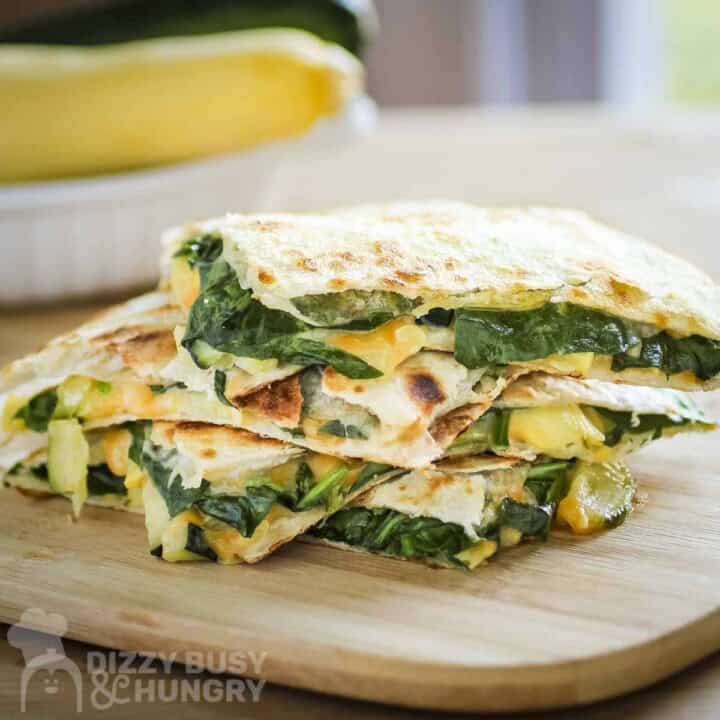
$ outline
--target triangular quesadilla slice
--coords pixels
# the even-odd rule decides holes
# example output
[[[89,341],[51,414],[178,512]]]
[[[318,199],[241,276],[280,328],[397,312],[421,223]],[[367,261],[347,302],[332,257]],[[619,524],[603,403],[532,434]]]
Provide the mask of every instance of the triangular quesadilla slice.
[[[457,567],[472,570],[493,556],[502,548],[512,547],[527,539],[546,539],[553,524],[570,527],[573,532],[584,534],[619,525],[631,511],[636,486],[630,473],[623,464],[598,464],[566,461],[533,465],[515,460],[484,457],[466,459],[408,473],[374,488],[310,530],[306,539],[316,539],[343,548],[373,553],[445,567]]]
[[[652,440],[687,432],[703,432],[715,430],[716,424],[700,410],[687,394],[669,389],[634,387],[593,380],[554,376],[543,373],[534,373],[520,378],[507,388],[490,409],[459,435],[448,448],[447,455],[454,457],[487,452],[531,461],[542,455],[556,459],[581,459],[591,462],[610,462],[638,449]]]
[[[63,495],[72,501],[77,514],[85,501],[106,507],[144,512],[151,552],[169,561],[212,559],[227,564],[258,561],[364,491],[400,472],[389,466],[313,453],[279,441],[260,437],[240,429],[196,422],[132,422],[85,431],[76,419],[50,421],[48,447],[30,453],[6,474],[4,484],[31,495]]]
[[[164,285],[188,313],[181,342],[200,368],[222,368],[255,361],[262,367],[323,365],[352,380],[384,377],[421,349],[449,352],[468,371],[516,364],[557,374],[684,389],[717,387],[720,365],[720,289],[699,270],[653,246],[600,225],[581,213],[543,208],[483,208],[453,203],[400,204],[318,214],[230,215],[172,230],[165,237]]]

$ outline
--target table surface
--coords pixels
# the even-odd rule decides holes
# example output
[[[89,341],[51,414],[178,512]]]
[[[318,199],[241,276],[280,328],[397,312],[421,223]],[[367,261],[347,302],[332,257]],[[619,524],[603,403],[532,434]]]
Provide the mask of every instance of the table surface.
[[[613,183],[624,183],[629,176],[635,188],[645,187],[643,177],[663,162],[686,184],[672,185],[673,192],[665,196],[666,205],[652,218],[647,199],[650,190],[639,204],[623,187],[624,202],[618,205],[609,194],[601,195],[598,173],[586,157],[578,156],[578,163],[586,167],[594,205],[581,199],[567,203],[585,206],[633,230],[650,235],[654,225],[658,230],[660,243],[673,247],[681,229],[687,254],[697,261],[705,255],[705,266],[715,275],[720,265],[720,254],[712,242],[717,233],[720,206],[715,193],[709,193],[720,177],[716,161],[720,155],[720,134],[708,131],[715,142],[706,144],[708,124],[701,121],[694,132],[684,123],[679,131],[671,122],[650,135],[642,128],[629,140],[624,134],[616,156],[633,157],[632,174],[613,178]],[[274,686],[265,686],[258,703],[162,703],[154,702],[118,704],[103,713],[103,717],[155,717],[171,713],[177,717],[290,718],[297,716],[371,718],[419,717],[418,713],[345,700]],[[717,717],[720,700],[720,653],[663,683],[632,695],[586,708],[531,716],[537,719],[582,717],[588,720],[619,717],[659,720],[689,718],[703,720]],[[0,365],[33,350],[49,338],[82,322],[87,316],[108,303],[88,302],[44,307],[0,309]],[[396,112],[360,151],[372,158],[374,152],[379,156],[409,134],[426,135],[431,122],[437,138],[448,137],[447,131],[473,130],[476,112],[436,112],[416,118]],[[0,639],[0,717],[19,717],[19,690],[23,663],[19,651]],[[57,695],[49,695],[40,684],[29,687],[28,708],[34,717],[74,717],[74,696],[63,686]],[[277,192],[286,198],[285,206],[291,208],[310,202],[320,190],[308,176],[296,171],[278,181]],[[423,175],[443,175],[451,190],[461,187],[462,178],[443,162],[444,153],[434,159],[437,172]],[[68,657],[84,669],[88,651],[99,650],[85,644],[67,641],[64,648]],[[511,119],[509,124],[529,122],[538,130],[548,123],[548,115]],[[506,197],[487,186],[473,190],[473,196],[481,189],[489,202],[504,202]],[[541,201],[553,203],[552,192],[566,192],[569,184],[552,182]],[[438,195],[417,179],[410,195]],[[586,111],[566,117],[571,135]],[[348,150],[345,156],[331,160],[353,168],[353,150]],[[383,194],[389,179],[384,172],[374,190]],[[320,159],[308,174],[325,174],[325,167]],[[185,677],[183,668],[175,668],[172,677]],[[709,192],[697,195],[699,184]],[[370,162],[358,170],[367,174]],[[454,190],[445,195],[463,196]],[[4,639],[8,627],[0,627]],[[336,202],[347,202],[341,194]],[[353,177],[350,186],[360,180]]]

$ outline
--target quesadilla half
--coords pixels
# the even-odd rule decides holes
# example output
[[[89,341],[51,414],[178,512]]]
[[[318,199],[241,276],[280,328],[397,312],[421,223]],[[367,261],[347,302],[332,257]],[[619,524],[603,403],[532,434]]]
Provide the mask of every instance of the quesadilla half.
[[[707,389],[718,385],[720,362],[720,289],[701,271],[651,245],[598,224],[581,213],[543,208],[485,208],[443,202],[354,208],[325,214],[230,215],[168,231],[165,238],[164,284],[188,314],[181,341],[199,367],[224,369],[234,365],[261,369],[319,365],[352,380],[383,378],[421,349],[449,352],[468,371],[516,364],[557,374],[684,389]]]
[[[400,472],[389,466],[322,455],[238,429],[196,422],[132,422],[86,431],[75,418],[50,421],[47,447],[30,453],[6,474],[4,484],[31,495],[63,495],[72,501],[77,514],[84,502],[116,509],[144,512],[150,551],[168,561],[210,559],[225,563],[256,562],[372,486]]]

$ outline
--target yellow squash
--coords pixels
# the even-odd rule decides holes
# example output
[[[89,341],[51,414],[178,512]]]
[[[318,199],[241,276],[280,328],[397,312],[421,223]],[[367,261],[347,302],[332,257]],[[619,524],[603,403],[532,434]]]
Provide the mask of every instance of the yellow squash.
[[[302,133],[321,117],[336,113],[362,87],[362,68],[358,61],[343,49],[298,30],[260,30],[181,38],[158,39],[96,48],[0,45],[0,183],[114,172],[181,161],[236,150]]]

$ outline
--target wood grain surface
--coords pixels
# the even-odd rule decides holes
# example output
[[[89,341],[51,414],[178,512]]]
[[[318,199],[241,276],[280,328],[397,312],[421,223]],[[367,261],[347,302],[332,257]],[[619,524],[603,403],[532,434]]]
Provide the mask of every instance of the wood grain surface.
[[[473,574],[426,568],[418,565],[294,543],[257,566],[225,567],[208,564],[169,565],[147,555],[141,517],[87,507],[80,522],[72,523],[64,500],[36,501],[10,493],[3,497],[5,525],[0,551],[0,620],[15,622],[25,608],[38,606],[64,615],[69,623],[68,637],[117,648],[151,652],[240,650],[268,654],[262,674],[268,681],[345,696],[417,707],[462,710],[509,710],[546,708],[594,701],[648,685],[720,648],[720,595],[718,549],[720,538],[720,490],[715,435],[670,440],[642,453],[632,462],[646,499],[623,527],[593,538],[552,537],[546,545],[526,545]]]

